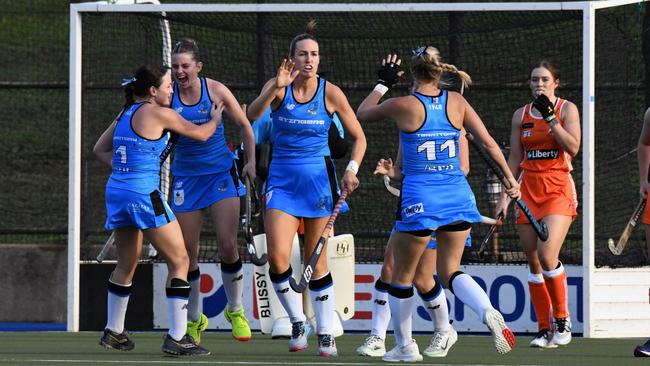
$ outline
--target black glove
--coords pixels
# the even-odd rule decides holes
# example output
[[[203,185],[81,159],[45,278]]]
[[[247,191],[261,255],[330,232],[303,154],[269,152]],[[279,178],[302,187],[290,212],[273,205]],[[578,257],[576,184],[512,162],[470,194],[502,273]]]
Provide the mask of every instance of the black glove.
[[[540,94],[533,103],[533,107],[535,107],[540,113],[545,121],[549,123],[556,118],[554,111],[554,106],[545,94]]]
[[[401,77],[400,73],[401,69],[399,65],[393,62],[389,62],[381,66],[378,71],[378,83],[383,85],[390,89],[393,85],[397,83]]]

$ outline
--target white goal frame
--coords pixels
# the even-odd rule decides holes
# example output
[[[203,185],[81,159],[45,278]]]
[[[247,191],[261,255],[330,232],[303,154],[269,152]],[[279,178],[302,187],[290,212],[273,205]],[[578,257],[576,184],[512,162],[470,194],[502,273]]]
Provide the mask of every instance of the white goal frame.
[[[248,13],[284,12],[398,12],[439,11],[546,11],[577,10],[583,13],[582,138],[582,151],[583,263],[583,337],[600,336],[595,332],[592,297],[594,290],[593,276],[595,269],[594,261],[595,223],[595,142],[594,119],[595,87],[595,10],[643,2],[648,0],[616,0],[557,2],[485,3],[388,3],[366,4],[359,3],[275,4],[132,4],[137,1],[129,0],[108,0],[119,4],[109,4],[105,2],[70,4],[69,126],[69,186],[67,312],[67,331],[79,331],[80,224],[81,204],[81,150],[82,32],[81,13],[94,12],[227,12]]]

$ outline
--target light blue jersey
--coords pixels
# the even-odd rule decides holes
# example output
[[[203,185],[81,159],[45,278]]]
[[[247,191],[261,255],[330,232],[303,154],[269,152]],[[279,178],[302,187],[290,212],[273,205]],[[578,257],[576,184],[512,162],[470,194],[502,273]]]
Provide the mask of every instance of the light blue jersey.
[[[138,135],[132,128],[132,118],[135,113],[144,103],[139,103],[126,108],[116,124],[113,137],[113,148],[112,173],[107,183],[106,188],[116,188],[144,194],[149,194],[159,188],[160,178],[160,156],[166,145],[167,141],[166,133],[157,140],[149,140]]]
[[[320,158],[330,155],[328,143],[328,132],[332,118],[325,106],[325,89],[326,83],[325,79],[319,78],[317,91],[312,99],[304,103],[297,102],[293,95],[293,84],[286,87],[284,98],[279,107],[272,112],[274,141],[273,148],[273,159],[281,158],[300,159]]]
[[[444,90],[437,96],[428,96],[417,93],[413,94],[423,105],[426,117],[419,129],[410,133],[400,132],[403,157],[403,180],[400,210],[395,226],[398,231],[434,230],[442,226],[463,222],[480,222],[481,218],[476,206],[475,197],[461,169],[458,151],[458,141],[461,131],[453,126],[447,116],[447,102],[448,92]]]
[[[318,88],[313,98],[305,103],[299,103],[294,99],[291,85],[286,88],[284,99],[279,107],[272,112],[274,145],[265,194],[267,209],[277,209],[297,217],[316,218],[329,216],[340,194],[338,183],[328,144],[328,132],[332,119],[325,106],[325,80],[319,78]],[[347,204],[344,204],[340,212],[348,211]]]
[[[226,145],[223,123],[220,123],[215,132],[207,141],[201,142],[184,136],[180,136],[176,145],[176,150],[172,165],[172,173],[176,176],[195,176],[225,172],[230,170],[233,164],[233,155]],[[171,108],[175,110],[185,119],[197,125],[205,124],[211,120],[210,112],[213,104],[208,91],[206,79],[201,76],[201,97],[195,105],[186,105],[180,99],[180,94],[176,82],[174,86],[174,92],[171,104]]]

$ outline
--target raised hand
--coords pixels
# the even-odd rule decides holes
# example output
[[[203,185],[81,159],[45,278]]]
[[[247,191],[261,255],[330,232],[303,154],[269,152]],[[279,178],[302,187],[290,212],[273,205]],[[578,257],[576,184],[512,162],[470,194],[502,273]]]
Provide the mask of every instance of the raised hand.
[[[554,106],[546,95],[542,93],[537,97],[533,103],[533,107],[537,109],[548,124],[549,123],[556,118],[554,111]]]
[[[298,70],[294,70],[295,66],[295,62],[290,59],[284,59],[281,64],[278,70],[276,77],[276,86],[279,88],[283,88],[291,84],[296,78],[300,71]]]
[[[393,165],[392,159],[388,158],[390,159],[380,159],[377,163],[377,165],[373,173],[375,175],[379,174],[383,175],[387,175],[392,178],[394,170]]]
[[[387,58],[382,59],[381,65],[378,71],[378,83],[383,85],[390,89],[395,83],[397,83],[404,74],[400,67],[401,61],[396,54],[388,54]]]

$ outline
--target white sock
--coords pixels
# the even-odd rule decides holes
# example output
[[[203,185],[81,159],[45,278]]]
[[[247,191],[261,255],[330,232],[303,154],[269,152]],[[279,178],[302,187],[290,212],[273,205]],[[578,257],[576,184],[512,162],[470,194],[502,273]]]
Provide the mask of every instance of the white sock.
[[[221,273],[228,304],[228,312],[234,312],[238,311],[243,307],[242,303],[243,289],[243,267],[240,259],[238,261],[232,264],[221,263]]]
[[[273,287],[280,301],[288,315],[291,323],[299,322],[300,321],[304,322],[306,318],[302,308],[302,295],[294,291],[290,286],[289,281],[292,272],[291,268],[283,274],[279,275],[269,272]],[[278,280],[278,282],[274,281]]]
[[[445,291],[438,282],[432,289],[432,290],[424,294],[420,294],[424,308],[427,310],[432,319],[435,331],[446,332],[451,330],[452,328],[449,322],[449,314]]]
[[[200,312],[199,308],[200,302],[200,271],[198,267],[195,271],[190,271],[188,274],[188,281],[190,285],[190,294],[188,302],[188,320],[192,322],[198,321]]]
[[[391,310],[388,301],[389,297],[388,292],[389,285],[378,280],[375,285],[373,305],[372,306],[372,326],[371,334],[379,337],[385,340],[386,338],[386,333],[391,317]]]
[[[473,310],[478,316],[482,322],[487,309],[494,309],[486,293],[474,280],[470,275],[460,272],[462,273],[453,277],[449,286],[453,291],[454,295]]]
[[[107,302],[107,323],[105,328],[117,333],[123,333],[124,329],[125,317],[131,292],[131,284],[123,285],[115,283],[109,280]]]
[[[397,345],[402,347],[412,343],[412,310],[414,298],[413,297],[413,287],[396,287],[392,284],[389,293],[389,302],[393,327]],[[410,296],[407,295],[410,290]]]
[[[311,299],[317,326],[317,335],[333,335],[334,309],[334,305],[335,301],[333,284],[331,275],[329,272],[320,278],[311,280],[309,284]]]
[[[187,310],[190,287],[188,282],[175,278],[171,279],[171,287],[167,287],[166,289],[169,329],[168,334],[175,340],[179,341],[187,332]]]

